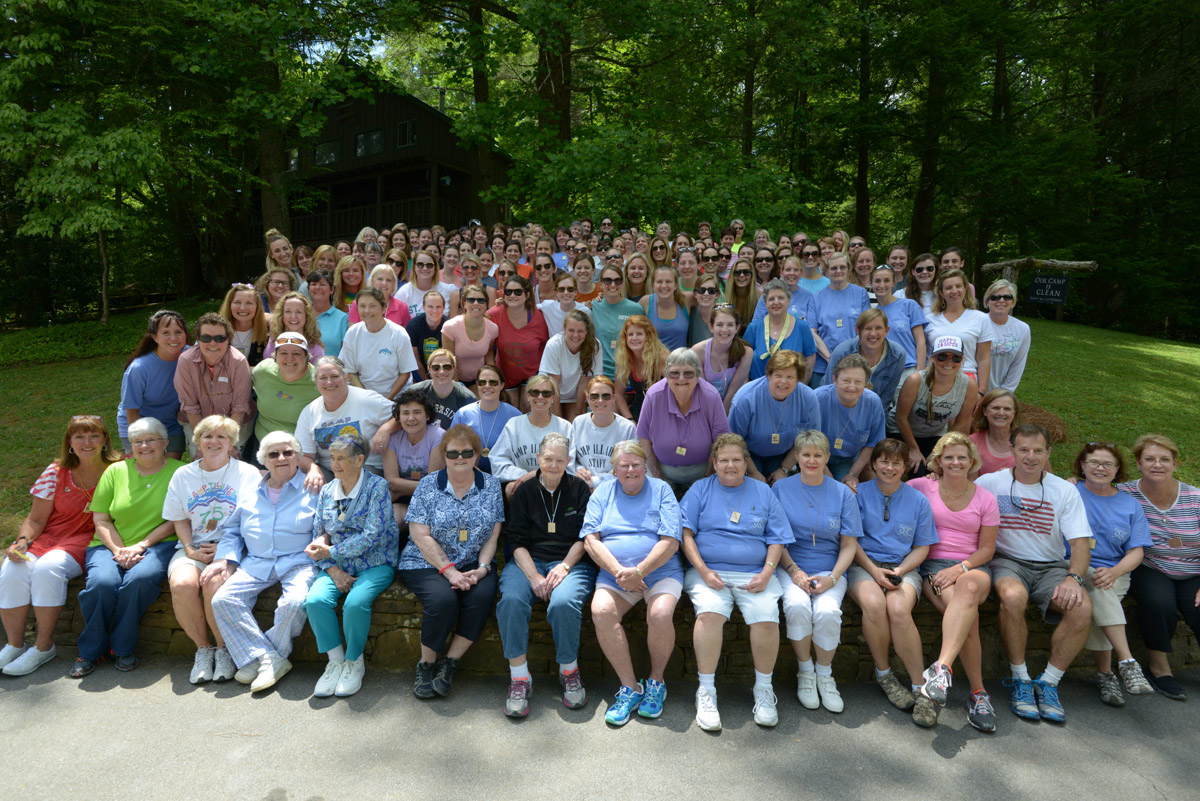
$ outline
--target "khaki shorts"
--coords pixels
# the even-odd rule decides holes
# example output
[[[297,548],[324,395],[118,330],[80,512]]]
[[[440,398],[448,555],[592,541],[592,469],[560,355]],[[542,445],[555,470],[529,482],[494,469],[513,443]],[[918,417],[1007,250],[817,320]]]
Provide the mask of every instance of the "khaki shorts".
[[[1128,574],[1122,576],[1115,581],[1112,587],[1105,589],[1098,589],[1093,586],[1092,579],[1094,568],[1089,568],[1084,586],[1092,602],[1093,610],[1093,624],[1098,627],[1117,625],[1123,625],[1127,622],[1121,601],[1129,590],[1131,578]]]
[[[636,605],[640,601],[665,593],[673,595],[677,601],[682,595],[683,585],[679,580],[674,578],[663,578],[643,591],[633,592],[626,591],[616,587],[598,584],[596,590],[605,590],[625,600],[632,605]]]
[[[875,580],[867,570],[856,563],[851,565],[847,571],[848,584],[851,588],[856,584],[864,581],[876,584]],[[906,573],[901,577],[903,585],[908,585],[914,589],[919,600],[921,595],[922,583],[922,578],[919,570],[915,569]],[[895,566],[888,564],[881,563],[877,565],[889,569]]]

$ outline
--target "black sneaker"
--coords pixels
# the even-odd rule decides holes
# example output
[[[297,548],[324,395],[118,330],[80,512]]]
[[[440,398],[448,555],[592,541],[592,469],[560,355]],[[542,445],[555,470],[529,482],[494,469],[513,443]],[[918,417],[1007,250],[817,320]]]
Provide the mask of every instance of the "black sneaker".
[[[1155,676],[1151,673],[1147,673],[1146,678],[1157,692],[1173,700],[1186,701],[1188,697],[1186,693],[1173,675],[1169,674],[1161,676]]]
[[[414,694],[417,698],[426,699],[432,698],[436,695],[433,684],[433,679],[435,664],[431,662],[418,662],[415,672],[414,683]]]
[[[115,669],[122,672],[129,672],[138,668],[140,664],[140,659],[133,653],[128,655],[115,657]]]
[[[81,678],[93,672],[97,668],[98,661],[87,660],[80,657],[76,659],[69,672],[69,676],[73,678]]]
[[[996,731],[996,718],[989,694],[985,691],[981,690],[970,694],[967,701],[968,721],[975,729],[988,733]]]
[[[437,664],[436,671],[432,681],[432,688],[435,693],[443,697],[447,696],[451,693],[453,676],[459,664],[460,659],[446,657]]]

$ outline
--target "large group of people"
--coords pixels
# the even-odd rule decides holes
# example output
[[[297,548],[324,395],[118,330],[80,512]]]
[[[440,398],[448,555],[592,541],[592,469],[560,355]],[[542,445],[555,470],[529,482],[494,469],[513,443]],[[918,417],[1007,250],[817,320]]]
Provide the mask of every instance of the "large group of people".
[[[270,230],[262,277],[230,288],[219,309],[188,326],[176,311],[156,311],[126,366],[116,415],[119,449],[99,415],[71,418],[59,454],[32,486],[33,506],[0,568],[1,670],[26,676],[55,657],[53,634],[71,579],[87,573],[79,598],[83,625],[70,675],[81,679],[110,658],[119,671],[136,669],[138,622],[167,582],[176,619],[196,648],[190,682],[235,680],[263,692],[288,674],[293,640],[308,623],[327,662],[314,696],[353,696],[364,680],[373,603],[396,579],[418,599],[423,617],[412,693],[424,699],[450,695],[457,666],[495,613],[510,674],[504,709],[513,718],[529,714],[534,678],[528,662],[531,610],[544,603],[554,642],[562,703],[573,710],[588,702],[578,660],[585,606],[620,686],[604,717],[613,726],[663,714],[678,602],[685,593],[695,612],[696,722],[704,731],[721,729],[716,680],[726,625],[736,607],[749,628],[755,723],[770,727],[780,719],[773,681],[782,624],[797,661],[797,699],[805,709],[843,710],[833,671],[847,593],[862,611],[862,630],[883,695],[921,726],[933,727],[949,697],[956,660],[967,677],[967,719],[977,730],[995,731],[996,713],[984,684],[978,607],[995,595],[1014,714],[1032,720],[1065,721],[1057,685],[1082,649],[1093,651],[1101,701],[1122,706],[1128,693],[1187,698],[1167,661],[1178,617],[1200,635],[1200,491],[1174,478],[1179,448],[1165,435],[1143,435],[1132,447],[1141,479],[1131,482],[1118,444],[1091,442],[1077,455],[1069,478],[1050,472],[1048,432],[1023,421],[1016,394],[1030,346],[1030,327],[1013,317],[1016,286],[994,281],[978,300],[956,247],[936,257],[893,246],[882,265],[862,237],[747,234],[744,222],[695,232],[618,230],[607,216],[558,228],[364,229],[354,241],[299,247]],[[1047,664],[1035,678],[1026,661],[1026,612],[1031,600],[1054,630]],[[923,598],[942,615],[942,642],[928,665],[912,613]],[[1149,660],[1144,673],[1130,649],[1121,599],[1133,595]],[[641,602],[650,664],[636,667],[623,621]],[[259,594],[280,585],[272,626],[265,632],[252,613]],[[32,644],[25,640],[30,606],[37,626]]]

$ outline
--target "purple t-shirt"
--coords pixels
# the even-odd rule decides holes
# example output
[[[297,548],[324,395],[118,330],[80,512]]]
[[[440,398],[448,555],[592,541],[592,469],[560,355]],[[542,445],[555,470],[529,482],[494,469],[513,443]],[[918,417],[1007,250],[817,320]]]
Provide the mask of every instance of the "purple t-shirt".
[[[717,436],[730,430],[722,399],[715,387],[703,380],[697,381],[687,415],[681,413],[667,379],[662,379],[651,387],[646,393],[640,414],[637,430],[638,437],[652,441],[654,453],[659,462],[671,466],[683,466],[699,464],[708,460],[712,444]]]
[[[430,453],[442,440],[444,432],[439,423],[435,422],[427,426],[424,436],[415,444],[411,443],[406,432],[399,430],[389,438],[387,448],[396,454],[401,477],[412,478],[411,472],[418,469],[422,477],[429,472]]]

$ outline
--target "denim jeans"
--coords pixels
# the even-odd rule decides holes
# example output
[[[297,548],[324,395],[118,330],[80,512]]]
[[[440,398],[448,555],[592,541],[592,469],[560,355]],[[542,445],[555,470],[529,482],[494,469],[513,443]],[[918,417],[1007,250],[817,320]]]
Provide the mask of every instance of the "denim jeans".
[[[556,658],[559,665],[573,663],[578,657],[583,604],[595,587],[597,568],[586,562],[582,561],[576,564],[552,592],[547,607],[546,616],[551,628],[556,648]],[[496,610],[503,646],[504,658],[510,659],[526,654],[528,650],[530,621],[533,602],[538,600],[526,576],[514,560],[505,565],[500,578],[500,598]],[[540,574],[544,575],[559,562],[534,559],[534,564]]]
[[[85,626],[77,641],[80,659],[95,661],[108,654],[110,649],[117,656],[132,656],[137,644],[139,623],[148,606],[159,597],[169,562],[177,546],[174,540],[151,546],[140,561],[129,569],[121,569],[106,546],[92,546],[87,551],[85,561],[87,575],[85,589],[80,592],[78,598]]]
[[[358,575],[343,604],[343,626],[339,630],[336,613],[337,603],[343,595],[327,572],[323,569],[309,588],[305,605],[309,623],[316,637],[318,650],[324,654],[342,644],[342,631],[345,630],[345,659],[356,660],[362,656],[370,627],[372,606],[376,598],[392,584],[396,569],[389,565],[380,565],[367,569]]]

